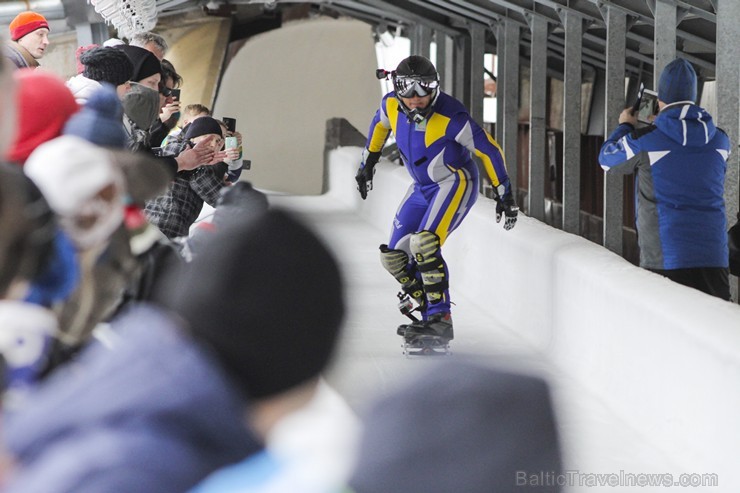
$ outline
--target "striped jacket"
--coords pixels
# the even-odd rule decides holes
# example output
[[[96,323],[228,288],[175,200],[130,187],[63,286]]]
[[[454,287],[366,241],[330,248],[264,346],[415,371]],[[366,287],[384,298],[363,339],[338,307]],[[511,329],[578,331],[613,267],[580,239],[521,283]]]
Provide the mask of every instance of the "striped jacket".
[[[599,162],[606,171],[621,173],[636,173],[636,223],[640,253],[640,266],[650,269],[670,270],[674,269],[728,266],[727,228],[725,212],[724,191],[726,163],[730,150],[729,138],[723,131],[715,126],[710,115],[704,109],[685,101],[666,106],[658,115],[653,125],[637,130],[629,124],[621,124],[607,139],[600,151]]]
[[[149,222],[158,227],[170,239],[189,235],[190,228],[197,219],[202,209],[204,202],[215,208],[221,189],[225,186],[224,177],[229,167],[224,162],[213,165],[205,165],[190,171],[179,171],[169,188],[164,194],[146,202],[145,214]],[[164,148],[163,155],[168,156],[177,156],[186,149],[188,141],[173,141]]]

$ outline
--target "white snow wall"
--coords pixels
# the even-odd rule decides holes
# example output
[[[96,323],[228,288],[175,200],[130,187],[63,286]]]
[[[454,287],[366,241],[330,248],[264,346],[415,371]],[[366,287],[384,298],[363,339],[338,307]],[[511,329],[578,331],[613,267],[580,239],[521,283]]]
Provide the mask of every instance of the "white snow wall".
[[[681,472],[718,473],[720,488],[707,491],[738,491],[737,463],[740,438],[740,307],[676,284],[633,265],[599,245],[521,215],[515,228],[507,233],[495,220],[495,203],[481,196],[461,227],[452,234],[443,251],[451,270],[453,288],[478,302],[497,321],[517,331],[567,378],[574,379],[587,390],[582,398],[598,401],[649,443],[635,445],[634,450],[619,451],[627,455],[646,449],[659,451],[660,458],[649,462],[676,466]],[[354,179],[361,149],[347,146],[329,153],[329,194],[384,232],[378,243],[385,242],[397,206],[411,181],[404,168],[383,160],[377,167],[373,189],[365,202],[360,199]]]

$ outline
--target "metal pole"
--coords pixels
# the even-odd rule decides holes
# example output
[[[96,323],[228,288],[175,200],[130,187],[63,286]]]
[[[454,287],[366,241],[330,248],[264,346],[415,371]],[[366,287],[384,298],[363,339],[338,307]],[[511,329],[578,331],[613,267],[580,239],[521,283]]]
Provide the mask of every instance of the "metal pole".
[[[737,40],[740,35],[740,27],[737,21],[740,17],[740,2],[734,1],[722,1],[718,3],[717,20],[717,50],[716,59],[717,99],[719,103],[716,118],[717,123],[728,135],[733,148],[727,163],[727,169],[725,181],[725,198],[728,226],[734,224],[740,203],[739,191],[740,187],[740,166],[738,156],[738,144],[740,136],[740,52],[737,48]],[[738,300],[738,281],[734,276],[730,283],[732,299]]]
[[[519,46],[521,33],[519,25],[507,19],[506,23],[505,46],[505,69],[503,74],[499,76],[499,80],[504,79],[504,87],[505,91],[502,95],[504,108],[503,131],[503,147],[507,165],[507,170],[514,195],[517,200],[518,180],[518,125],[519,103],[519,67],[520,59]]]
[[[581,158],[581,96],[582,74],[582,41],[583,21],[582,17],[571,10],[567,10],[561,14],[565,30],[564,102],[563,115],[563,211],[562,226],[564,231],[576,234],[580,234],[580,180]]]
[[[441,89],[448,94],[454,94],[454,44],[452,39],[444,33],[437,31],[436,36],[437,48],[436,65],[440,78]]]
[[[462,102],[465,106],[469,108],[471,103],[470,80],[470,55],[471,41],[468,36],[460,35],[455,40],[455,64],[454,75],[455,79],[454,86],[455,89],[454,96]]]
[[[605,138],[611,132],[617,123],[618,116],[625,107],[625,77],[626,33],[626,15],[619,9],[607,4],[603,8],[607,29],[606,62]],[[605,173],[604,184],[603,239],[605,247],[621,256],[623,249],[623,218],[624,214],[623,199],[623,188],[624,178],[620,175]]]
[[[674,0],[656,0],[655,11],[654,44],[654,83],[653,87],[657,88],[659,78],[665,66],[676,58],[677,7]]]
[[[411,41],[411,54],[420,55],[429,58],[430,56],[430,48],[432,36],[431,28],[423,24],[419,24],[414,27],[413,34]]]
[[[470,73],[470,103],[469,110],[473,119],[481,125],[483,121],[484,76],[485,36],[486,32],[485,28],[480,24],[474,23],[470,26],[471,45],[470,54],[471,59],[470,64]]]
[[[547,36],[548,22],[543,16],[528,16],[531,33],[530,88],[530,117],[529,140],[529,167],[528,216],[544,221],[544,200],[546,157],[547,63]]]
[[[496,126],[496,133],[495,138],[500,145],[503,145],[504,139],[504,109],[503,94],[505,94],[505,77],[502,76],[505,72],[505,34],[506,30],[504,22],[498,22],[496,30],[496,52],[497,78],[496,99],[497,103]]]

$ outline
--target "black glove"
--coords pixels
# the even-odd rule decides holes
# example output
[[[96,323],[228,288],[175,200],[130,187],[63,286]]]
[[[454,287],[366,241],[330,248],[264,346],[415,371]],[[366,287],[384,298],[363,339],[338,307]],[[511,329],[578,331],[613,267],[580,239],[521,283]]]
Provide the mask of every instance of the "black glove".
[[[374,173],[374,168],[380,157],[381,152],[370,152],[365,149],[362,155],[362,162],[355,177],[358,187],[358,189],[363,200],[367,199],[367,192],[372,189],[372,181]]]
[[[510,192],[501,197],[496,197],[496,222],[500,223],[503,214],[505,217],[504,230],[510,230],[515,226],[517,219],[519,208]]]

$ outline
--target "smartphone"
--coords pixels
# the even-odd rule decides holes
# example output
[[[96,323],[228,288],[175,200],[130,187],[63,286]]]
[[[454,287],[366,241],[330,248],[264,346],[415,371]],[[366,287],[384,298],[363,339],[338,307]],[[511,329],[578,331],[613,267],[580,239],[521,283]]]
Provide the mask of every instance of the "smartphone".
[[[228,131],[231,132],[235,132],[236,130],[236,120],[235,118],[227,117],[223,117],[222,120],[226,126]]]
[[[657,93],[647,89],[643,89],[641,98],[639,100],[639,106],[637,109],[637,121],[645,124],[652,124],[653,116],[658,113],[658,102]]]
[[[227,137],[223,140],[225,140],[225,149],[236,149],[238,146],[238,141],[237,137]]]
[[[171,89],[170,92],[171,97],[177,99],[178,101],[180,100],[180,96],[181,90],[179,89]]]

